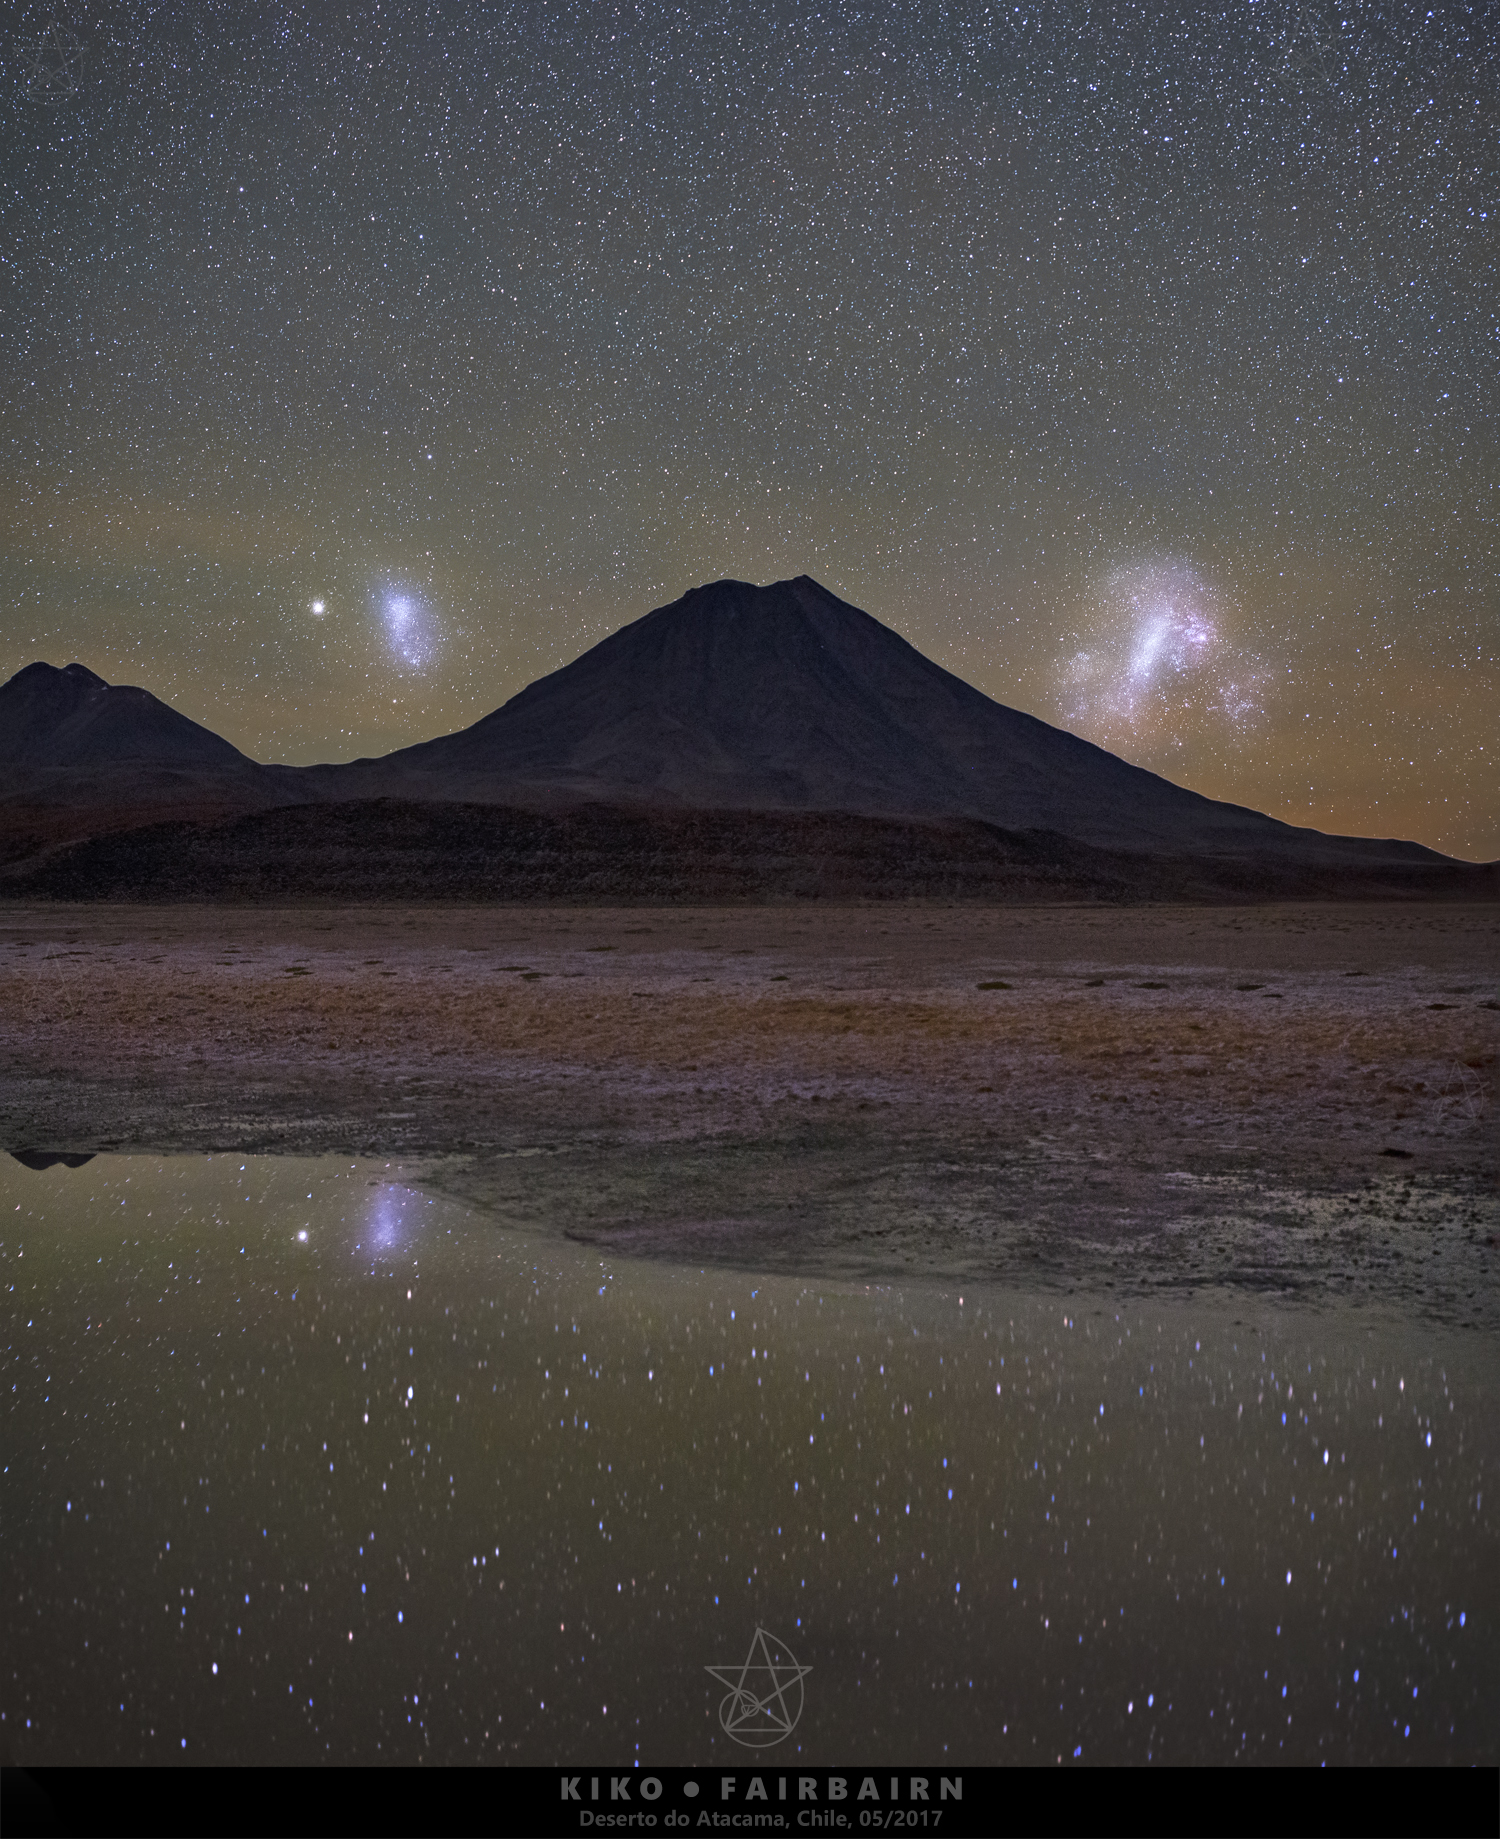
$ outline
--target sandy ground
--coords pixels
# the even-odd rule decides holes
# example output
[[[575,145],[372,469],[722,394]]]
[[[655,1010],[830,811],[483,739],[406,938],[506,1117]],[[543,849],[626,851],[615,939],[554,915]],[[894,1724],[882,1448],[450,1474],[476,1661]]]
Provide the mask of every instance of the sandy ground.
[[[1403,906],[1250,909],[944,908],[605,910],[0,908],[0,1142],[11,1148],[339,1151],[390,1156],[511,1225],[638,1253],[880,1278],[906,1273],[1140,1290],[1232,1287],[1395,1307],[1481,1328],[1500,1326],[1500,908]]]

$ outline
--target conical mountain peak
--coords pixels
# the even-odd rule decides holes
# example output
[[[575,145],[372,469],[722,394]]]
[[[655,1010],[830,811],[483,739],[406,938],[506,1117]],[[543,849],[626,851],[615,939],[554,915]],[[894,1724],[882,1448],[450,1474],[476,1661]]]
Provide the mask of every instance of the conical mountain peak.
[[[497,798],[521,794],[719,809],[844,811],[878,816],[975,818],[1012,830],[1047,830],[1106,847],[1222,854],[1329,847],[1332,841],[1240,807],[1209,800],[989,697],[927,658],[901,636],[806,575],[761,586],[730,578],[708,583],[624,626],[568,665],[532,684],[473,727],[371,763],[409,793]],[[1348,849],[1432,857],[1416,846],[1348,840]]]
[[[228,742],[139,687],[113,686],[77,661],[60,669],[39,661],[21,670],[0,688],[0,763],[28,771],[97,771],[125,765],[187,769],[236,766],[250,768],[253,764]]]
[[[13,790],[60,774],[92,787],[108,774],[115,795],[127,784],[265,806],[383,798],[519,805],[604,805],[732,812],[834,812],[881,819],[975,820],[1009,832],[1046,832],[1107,849],[1175,856],[1423,863],[1444,860],[1415,844],[1324,835],[1198,795],[984,694],[929,659],[894,631],[805,574],[763,586],[730,578],[704,584],[623,627],[465,730],[374,760],[304,769],[257,766],[220,738],[140,689],[109,685],[83,666],[31,665],[0,688],[0,763]]]

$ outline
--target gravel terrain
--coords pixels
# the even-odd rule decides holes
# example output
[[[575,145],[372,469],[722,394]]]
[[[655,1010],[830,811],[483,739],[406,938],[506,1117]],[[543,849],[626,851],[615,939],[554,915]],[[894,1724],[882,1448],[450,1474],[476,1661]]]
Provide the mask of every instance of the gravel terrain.
[[[1147,1290],[1245,1289],[1399,1310],[1484,1329],[1500,1325],[1500,1110],[1500,910],[1493,906],[995,909],[914,905],[840,908],[656,909],[354,907],[341,910],[20,906],[0,907],[0,1139],[9,1149],[334,1152],[392,1157],[507,1225],[646,1255],[885,1279],[902,1273]]]

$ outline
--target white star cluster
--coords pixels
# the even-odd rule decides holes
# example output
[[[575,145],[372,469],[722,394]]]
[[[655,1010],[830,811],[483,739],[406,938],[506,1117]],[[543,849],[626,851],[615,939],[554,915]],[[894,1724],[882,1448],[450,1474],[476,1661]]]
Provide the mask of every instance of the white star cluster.
[[[377,590],[376,600],[385,641],[392,663],[410,670],[421,670],[435,663],[440,650],[440,631],[435,613],[423,596],[408,586],[386,584]]]
[[[1096,580],[1082,626],[1079,647],[1063,665],[1061,693],[1070,723],[1080,733],[1146,764],[1164,763],[1172,751],[1196,741],[1222,739],[1253,727],[1263,716],[1262,696],[1269,674],[1261,660],[1237,637],[1236,609],[1225,591],[1188,561],[1171,555],[1117,567]]]

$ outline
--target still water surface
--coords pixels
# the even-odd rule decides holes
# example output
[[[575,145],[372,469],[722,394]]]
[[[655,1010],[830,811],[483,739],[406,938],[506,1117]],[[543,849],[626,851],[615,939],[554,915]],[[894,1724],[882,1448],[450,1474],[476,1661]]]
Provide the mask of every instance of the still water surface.
[[[1500,1577],[1488,1490],[1499,1444],[1495,1350],[1473,1333],[1231,1298],[1155,1305],[909,1285],[889,1290],[625,1261],[510,1232],[419,1188],[398,1165],[327,1159],[98,1157],[79,1168],[0,1165],[0,1244],[6,1303],[0,1734],[7,1761],[283,1761],[889,1762],[1495,1760]],[[792,1735],[754,1753],[724,1734],[718,1668],[738,1668],[762,1625],[807,1673]]]

